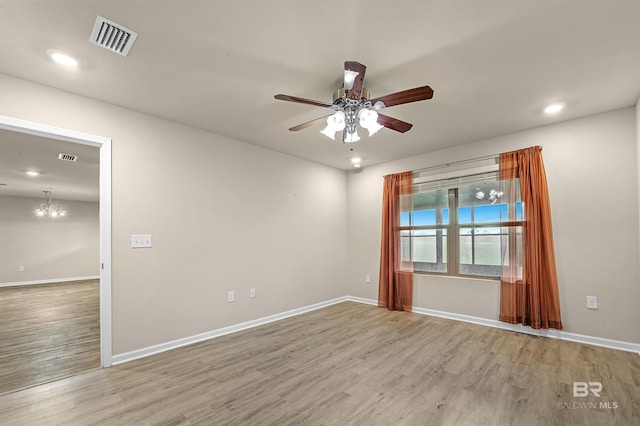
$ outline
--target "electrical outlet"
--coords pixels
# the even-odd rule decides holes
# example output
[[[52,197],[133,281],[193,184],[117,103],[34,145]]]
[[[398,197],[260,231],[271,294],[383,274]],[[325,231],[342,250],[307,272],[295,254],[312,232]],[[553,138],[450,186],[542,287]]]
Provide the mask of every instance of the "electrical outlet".
[[[18,267],[18,271],[24,271],[25,269],[26,268],[22,265],[21,265],[19,266]]]
[[[365,277],[365,283],[371,283],[371,278],[370,274],[366,274]]]
[[[235,292],[233,291],[228,291],[227,298],[228,303],[236,301],[235,300]]]
[[[255,288],[251,288],[249,291],[249,294],[250,298],[255,298],[256,296],[256,290]]]
[[[595,296],[587,296],[586,299],[586,305],[587,309],[591,309],[596,310],[598,309],[597,302],[597,297]]]

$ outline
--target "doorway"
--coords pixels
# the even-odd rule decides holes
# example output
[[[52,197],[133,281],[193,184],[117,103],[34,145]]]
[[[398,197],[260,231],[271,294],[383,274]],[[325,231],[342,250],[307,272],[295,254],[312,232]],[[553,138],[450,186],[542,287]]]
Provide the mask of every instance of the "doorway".
[[[99,255],[100,259],[99,272],[99,319],[100,341],[100,367],[110,367],[112,363],[111,318],[111,183],[111,139],[103,137],[84,133],[4,116],[0,116],[0,129],[21,134],[38,136],[53,141],[63,141],[99,149]]]

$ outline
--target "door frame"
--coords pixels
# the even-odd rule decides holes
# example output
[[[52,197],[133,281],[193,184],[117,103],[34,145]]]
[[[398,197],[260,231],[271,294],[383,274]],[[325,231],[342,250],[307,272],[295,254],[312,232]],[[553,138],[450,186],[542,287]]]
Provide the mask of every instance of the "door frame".
[[[100,358],[102,367],[108,367],[112,365],[112,332],[111,279],[111,163],[111,139],[104,137],[80,132],[0,115],[0,129],[85,145],[96,147],[100,149],[100,165],[99,169],[100,179],[99,224],[100,230],[100,260],[101,264],[100,275]]]

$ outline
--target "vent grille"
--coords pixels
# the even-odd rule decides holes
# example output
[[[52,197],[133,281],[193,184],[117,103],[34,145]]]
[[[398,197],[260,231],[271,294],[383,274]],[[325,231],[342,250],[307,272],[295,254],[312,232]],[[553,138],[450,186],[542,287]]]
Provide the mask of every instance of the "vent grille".
[[[73,162],[77,161],[78,157],[78,156],[74,154],[70,154],[60,153],[58,157],[59,160],[65,161],[69,161]]]
[[[98,15],[95,22],[90,38],[91,43],[102,47],[123,56],[127,56],[132,46],[138,35],[137,33],[103,17]]]

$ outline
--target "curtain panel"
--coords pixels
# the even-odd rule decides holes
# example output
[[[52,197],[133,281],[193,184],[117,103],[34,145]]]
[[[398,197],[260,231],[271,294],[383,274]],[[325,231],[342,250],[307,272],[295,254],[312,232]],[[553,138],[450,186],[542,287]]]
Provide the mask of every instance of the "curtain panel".
[[[500,321],[515,324],[519,323],[536,329],[547,328],[562,329],[557,274],[554,249],[550,206],[546,176],[541,153],[541,147],[533,147],[500,154],[499,177],[503,194],[503,202],[508,204],[510,214],[507,222],[503,223],[503,242],[504,252],[500,291]],[[521,198],[522,220],[515,218],[517,196]]]
[[[413,189],[413,172],[404,172],[402,173],[384,176],[382,216],[382,227],[379,281],[378,306],[393,310],[398,310],[411,312],[412,308],[413,282],[413,267],[411,261],[403,262],[401,257],[400,224],[400,214],[403,200],[407,201],[407,196],[411,196]]]

